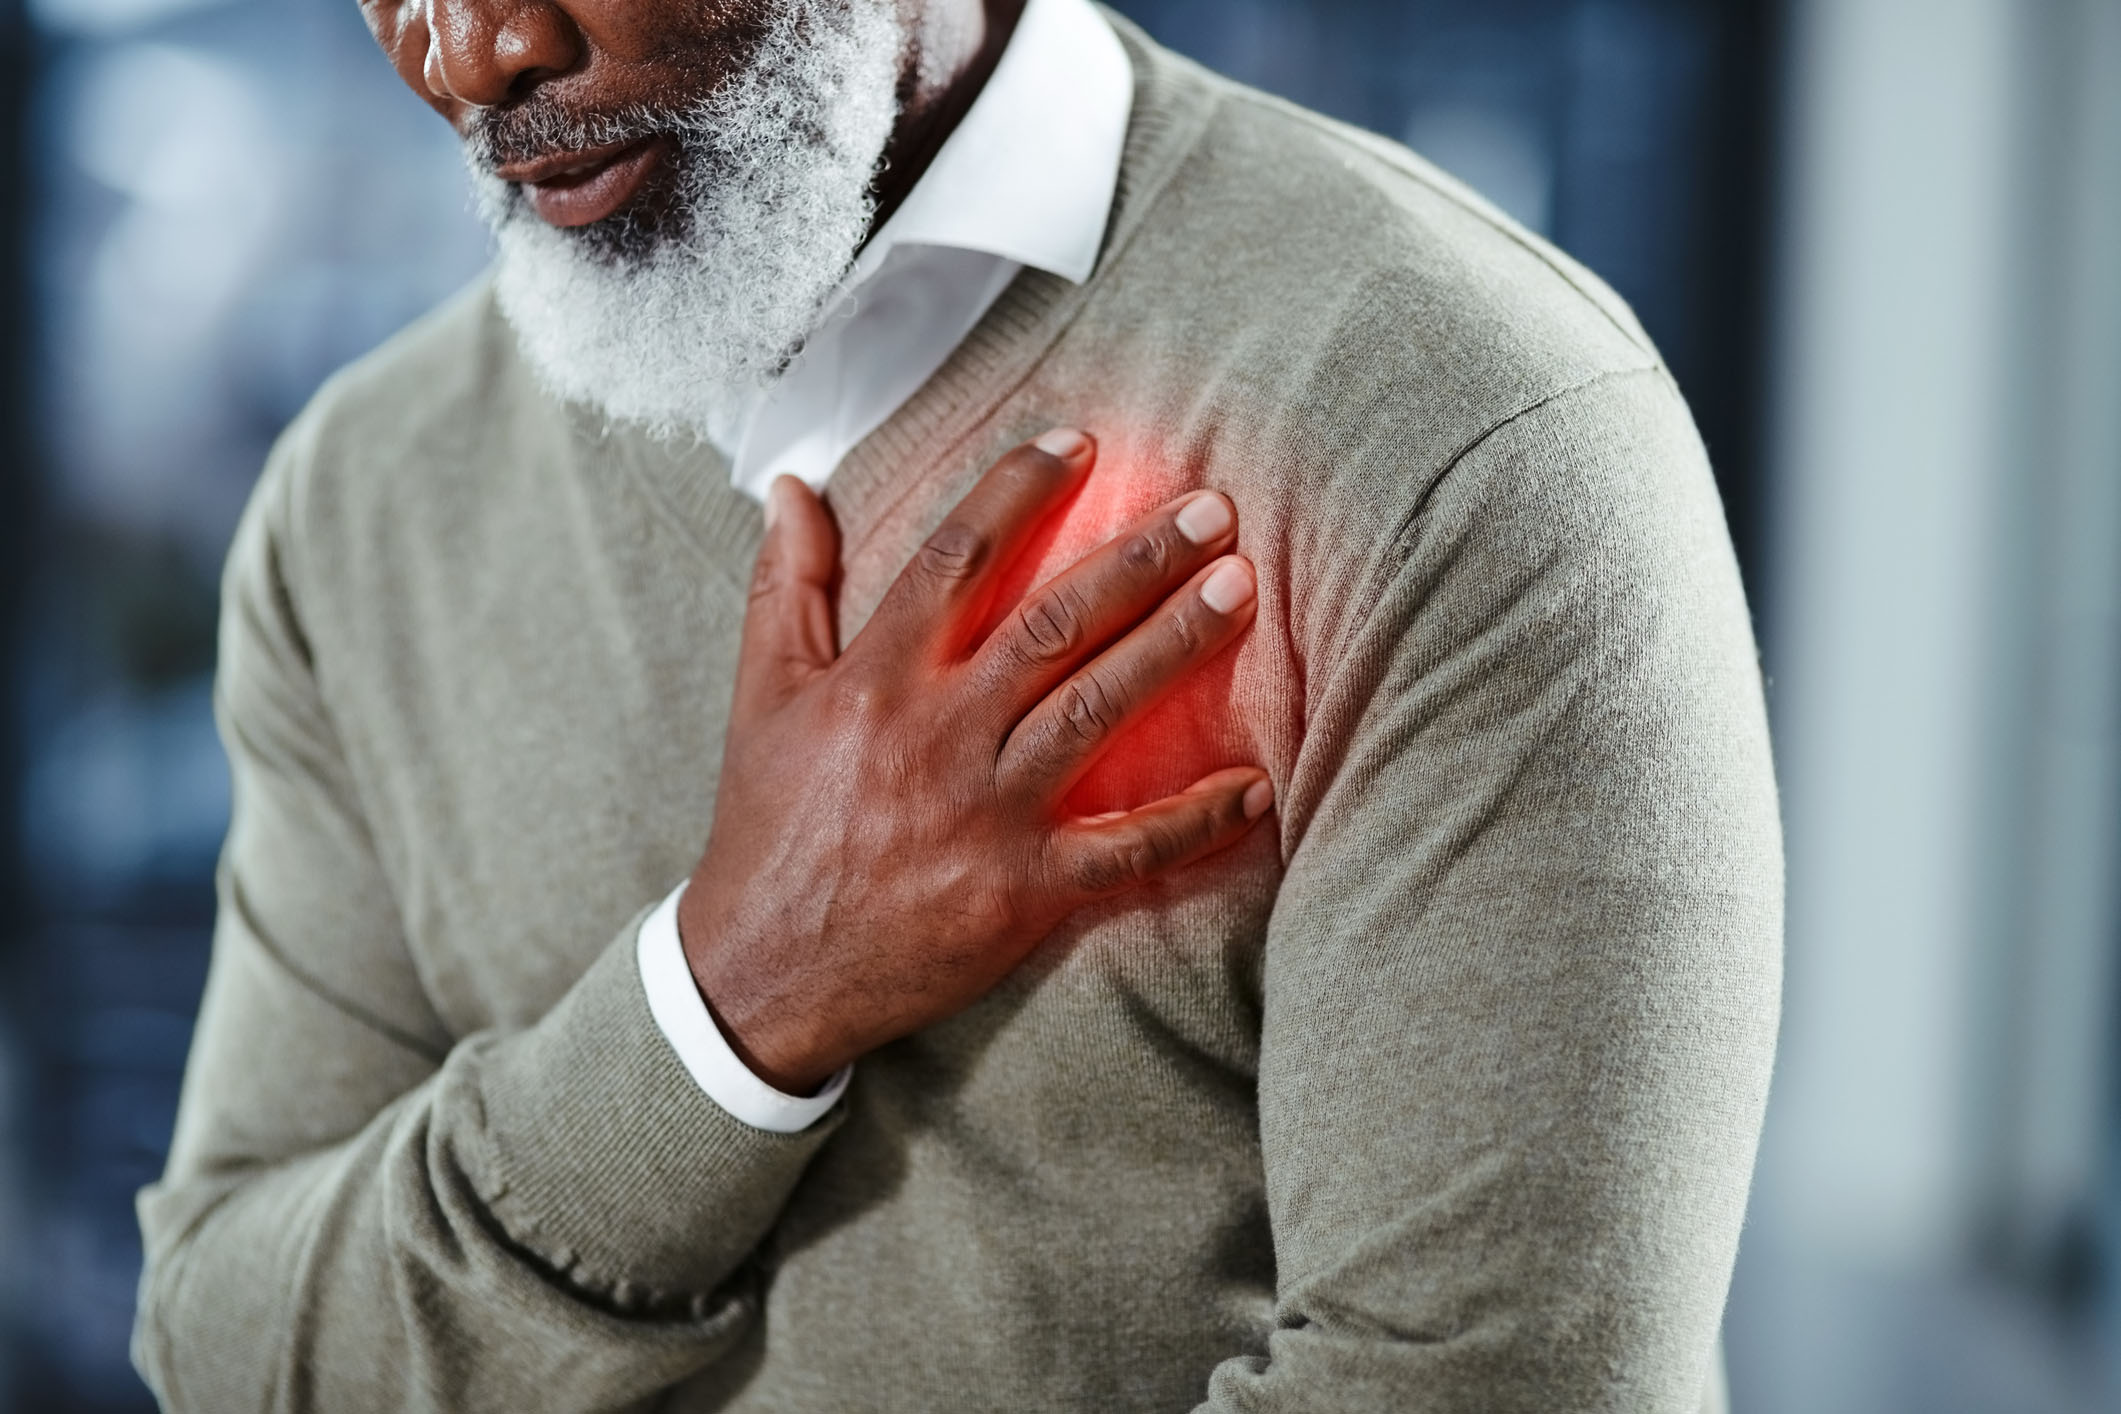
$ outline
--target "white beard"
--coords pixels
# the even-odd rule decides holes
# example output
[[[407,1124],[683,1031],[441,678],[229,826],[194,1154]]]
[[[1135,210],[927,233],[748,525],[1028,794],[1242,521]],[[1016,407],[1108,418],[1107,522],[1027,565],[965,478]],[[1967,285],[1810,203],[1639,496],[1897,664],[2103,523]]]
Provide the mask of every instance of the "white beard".
[[[497,298],[532,369],[551,393],[665,437],[688,434],[729,446],[750,406],[810,333],[867,235],[874,208],[871,185],[897,116],[896,94],[906,42],[890,0],[784,0],[753,61],[695,107],[675,113],[634,112],[554,136],[556,147],[585,147],[662,130],[677,135],[679,168],[671,218],[654,232],[626,229],[623,215],[571,231],[539,220],[519,188],[492,175],[493,160],[475,132],[466,149],[479,211],[494,230],[498,248]]]

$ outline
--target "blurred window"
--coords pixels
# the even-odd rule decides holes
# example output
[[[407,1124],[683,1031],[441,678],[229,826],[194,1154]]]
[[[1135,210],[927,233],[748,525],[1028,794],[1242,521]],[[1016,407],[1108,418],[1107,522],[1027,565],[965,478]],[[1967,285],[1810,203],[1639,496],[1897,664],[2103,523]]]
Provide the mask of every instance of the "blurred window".
[[[34,1213],[23,1268],[38,1275],[19,1367],[28,1407],[43,1411],[150,1409],[126,1356],[139,1258],[131,1195],[162,1166],[207,953],[212,871],[228,812],[228,783],[209,704],[218,570],[230,532],[271,440],[326,377],[467,281],[485,260],[485,235],[470,214],[452,135],[399,87],[350,3],[267,4],[260,0],[33,0],[39,67],[31,109],[34,196],[29,275],[38,333],[34,398],[43,462],[28,651],[16,674],[23,694],[23,849],[38,922],[28,953],[28,1054],[35,1108],[24,1131]]]

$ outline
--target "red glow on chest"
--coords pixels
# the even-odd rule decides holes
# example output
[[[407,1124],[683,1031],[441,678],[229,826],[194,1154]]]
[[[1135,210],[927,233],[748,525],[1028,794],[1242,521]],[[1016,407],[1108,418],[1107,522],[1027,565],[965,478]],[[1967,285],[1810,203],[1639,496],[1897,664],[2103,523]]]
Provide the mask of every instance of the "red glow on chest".
[[[1029,594],[1128,529],[1178,492],[1165,493],[1147,478],[1128,475],[1124,464],[1102,461],[1072,498],[1044,521],[1033,534],[1007,571],[997,581],[995,591],[982,607],[972,628],[973,642],[982,639]]]
[[[1256,754],[1240,724],[1235,702],[1236,670],[1243,638],[1196,669],[1133,721],[1111,743],[1063,802],[1063,813],[1086,815],[1133,808],[1181,790],[1218,768],[1254,763]],[[1191,487],[1169,474],[1155,474],[1110,448],[1074,498],[1043,524],[999,584],[975,631],[975,641],[1005,620],[1027,595]],[[1161,604],[1148,606],[1144,618]]]

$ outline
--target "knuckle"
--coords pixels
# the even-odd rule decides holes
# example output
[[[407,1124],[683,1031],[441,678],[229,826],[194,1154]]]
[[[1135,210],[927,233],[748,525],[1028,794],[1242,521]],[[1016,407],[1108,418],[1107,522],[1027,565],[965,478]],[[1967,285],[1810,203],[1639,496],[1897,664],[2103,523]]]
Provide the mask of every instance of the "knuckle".
[[[748,590],[748,600],[753,603],[770,597],[780,588],[781,572],[780,557],[771,549],[761,551],[755,564]]]
[[[937,579],[954,582],[969,579],[976,574],[987,558],[989,547],[988,539],[974,528],[962,522],[948,521],[938,528],[922,546],[918,554],[918,563],[924,572]]]
[[[1141,835],[1123,847],[1118,854],[1128,883],[1145,883],[1162,871],[1174,857],[1169,836],[1158,827],[1152,825],[1145,828]]]
[[[1059,594],[1042,594],[1021,608],[1018,613],[1020,644],[1025,657],[1035,664],[1041,665],[1070,656],[1080,639],[1082,632],[1080,615]]]
[[[1160,871],[1163,863],[1153,839],[1147,835],[1139,835],[1103,848],[1086,851],[1077,862],[1074,881],[1081,891],[1091,894],[1105,894],[1147,883]]]
[[[1178,817],[1173,822],[1170,843],[1170,857],[1173,861],[1208,847],[1226,831],[1227,823],[1223,815],[1236,813],[1223,811],[1215,804],[1208,804]]]
[[[1121,713],[1119,701],[1105,683],[1092,673],[1084,673],[1069,683],[1063,693],[1060,703],[1062,720],[1078,740],[1086,744],[1094,744],[1109,736],[1118,725]]]
[[[1200,651],[1205,641],[1201,627],[1188,610],[1180,608],[1167,615],[1166,622],[1168,632],[1182,654],[1192,656]]]
[[[1146,532],[1136,532],[1125,539],[1120,548],[1118,559],[1130,575],[1145,580],[1162,578],[1169,570],[1172,557],[1171,546],[1164,536]]]
[[[830,701],[833,713],[840,718],[860,723],[875,722],[887,713],[886,697],[878,684],[863,675],[850,673],[837,676],[832,686]]]

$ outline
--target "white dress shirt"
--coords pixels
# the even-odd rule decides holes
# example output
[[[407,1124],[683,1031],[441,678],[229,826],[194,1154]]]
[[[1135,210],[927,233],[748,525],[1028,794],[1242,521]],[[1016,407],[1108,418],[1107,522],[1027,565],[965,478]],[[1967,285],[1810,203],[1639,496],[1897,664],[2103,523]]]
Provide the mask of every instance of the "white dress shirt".
[[[896,411],[936,372],[1023,267],[1031,266],[1078,283],[1091,275],[1110,215],[1133,96],[1132,69],[1117,36],[1087,0],[1030,0],[992,76],[899,209],[866,246],[799,356],[753,407],[735,446],[723,446],[735,486],[762,502],[774,477],[786,472],[821,490],[845,455]],[[676,915],[682,885],[649,915],[638,934],[637,963],[653,1018],[694,1081],[732,1116],[759,1129],[791,1134],[811,1125],[837,1102],[852,1073],[843,1069],[816,1097],[791,1097],[759,1080],[732,1051],[698,993],[680,944]]]

